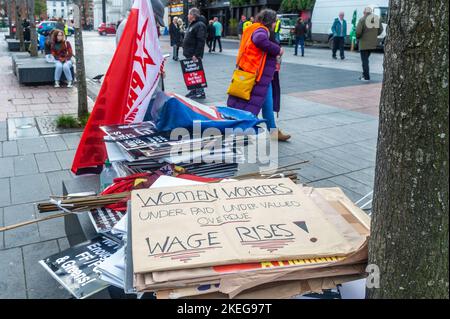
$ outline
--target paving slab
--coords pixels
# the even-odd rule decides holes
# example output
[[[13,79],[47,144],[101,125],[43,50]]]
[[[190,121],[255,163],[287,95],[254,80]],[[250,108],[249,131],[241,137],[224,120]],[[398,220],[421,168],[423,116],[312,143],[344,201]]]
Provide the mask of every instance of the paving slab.
[[[61,170],[61,166],[54,152],[49,152],[51,153],[45,153],[35,154],[35,156],[39,170],[40,173],[55,171]]]
[[[72,163],[75,155],[76,150],[74,148],[73,150],[63,151],[56,152],[56,155],[63,170],[64,169],[69,169],[72,167]]]
[[[17,156],[18,154],[18,150],[17,141],[4,141],[3,144],[3,155],[4,157],[11,156]]]
[[[17,141],[18,144],[19,154],[23,155],[28,154],[47,152],[49,151],[49,150],[45,141],[43,137],[38,137],[40,138],[33,138],[21,139]]]
[[[24,266],[22,256],[22,252],[20,248],[15,248],[11,249],[0,250],[0,299],[23,299],[27,298],[26,291]]]
[[[13,204],[28,203],[45,200],[48,199],[50,192],[50,188],[45,174],[34,174],[32,175],[13,177],[11,179],[11,198]]]
[[[45,140],[50,151],[63,151],[68,149],[66,144],[63,139],[62,136],[58,135],[54,136],[50,136],[44,137]]]
[[[0,195],[0,207],[4,207],[5,206],[10,205],[11,201],[10,184],[10,178],[4,178],[0,179],[0,190],[1,188]]]
[[[14,176],[14,162],[13,158],[9,157],[3,158],[0,157],[0,178],[2,178]]]
[[[28,298],[33,299],[67,299],[72,296],[39,264],[39,260],[44,259],[49,256],[59,252],[59,247],[56,240],[52,240],[24,246],[23,249],[24,262],[26,279],[27,286]]]
[[[27,154],[29,155],[25,155],[14,157],[14,176],[22,176],[26,175],[37,174],[38,172],[38,167],[35,158],[33,154]]]
[[[39,242],[40,240],[37,224],[34,223],[29,225],[14,229],[6,231],[4,235],[5,245],[8,248],[21,246],[32,243]],[[4,208],[4,222],[6,226],[15,224],[26,221],[32,220],[36,218],[36,212],[34,204],[23,204],[21,205],[9,206]]]

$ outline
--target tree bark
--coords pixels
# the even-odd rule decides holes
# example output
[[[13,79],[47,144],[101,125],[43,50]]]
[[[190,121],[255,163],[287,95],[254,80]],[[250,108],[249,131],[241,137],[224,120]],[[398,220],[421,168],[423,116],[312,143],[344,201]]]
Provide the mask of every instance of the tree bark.
[[[81,16],[83,1],[78,0],[73,2],[78,6],[78,13],[76,14],[74,13],[75,43],[76,67],[76,76],[78,92],[78,119],[88,114],[87,92],[86,77],[84,58],[84,54],[82,32],[82,14]],[[74,7],[74,12],[76,9]],[[77,24],[75,19],[77,19]]]
[[[16,37],[20,42],[20,51],[23,52],[25,51],[24,36],[23,28],[22,23],[22,16],[23,0],[15,0],[16,12],[15,11],[16,19],[15,17],[16,23]]]
[[[35,1],[33,0],[27,0],[28,20],[29,18],[30,26],[30,45],[29,52],[30,50],[30,55],[34,57],[38,56],[37,43],[37,36],[35,18],[34,11],[35,13]]]
[[[448,208],[449,192],[449,174],[448,81],[449,71],[448,32],[449,4],[447,0],[426,1],[418,0],[391,0],[388,33],[385,50],[384,77],[380,107],[379,129],[371,236],[369,246],[369,264],[376,264],[380,270],[380,288],[367,289],[368,298],[449,298],[449,212]]]
[[[11,0],[7,0],[6,3],[6,7],[8,19],[9,35],[11,36],[14,34],[12,29],[12,25],[13,15],[12,16],[13,1]]]

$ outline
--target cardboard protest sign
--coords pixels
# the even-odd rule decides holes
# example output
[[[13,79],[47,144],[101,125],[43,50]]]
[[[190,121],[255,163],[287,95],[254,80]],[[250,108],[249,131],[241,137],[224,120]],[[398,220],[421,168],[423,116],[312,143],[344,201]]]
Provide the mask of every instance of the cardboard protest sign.
[[[180,60],[183,76],[186,85],[188,90],[203,88],[207,87],[207,84],[205,74],[202,63],[201,59],[194,61],[191,59],[183,59],[185,60]]]
[[[166,270],[191,268],[268,260],[285,260],[347,255],[358,248],[346,240],[334,226],[324,217],[323,213],[303,191],[300,186],[295,184],[289,179],[253,180],[205,185],[138,190],[132,191],[131,204],[133,263],[135,273],[143,273]]]

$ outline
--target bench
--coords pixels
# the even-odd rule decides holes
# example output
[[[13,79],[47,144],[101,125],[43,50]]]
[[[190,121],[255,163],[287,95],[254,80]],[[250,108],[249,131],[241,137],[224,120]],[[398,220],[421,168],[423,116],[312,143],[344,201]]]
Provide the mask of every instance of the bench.
[[[26,59],[31,59],[31,57],[29,53],[27,52],[16,52],[18,53],[14,53],[11,55],[12,65],[13,74],[17,76],[16,72],[17,64],[25,62]]]
[[[43,57],[21,57],[17,56],[15,60],[13,58],[13,64],[14,72],[17,77],[20,84],[46,84],[54,82],[55,64],[53,63],[47,63]],[[67,81],[64,74],[62,72],[61,81]],[[75,78],[74,68],[72,66],[71,70],[73,78]]]
[[[8,45],[8,50],[13,52],[17,52],[20,51],[20,41],[15,39],[6,39],[6,41]],[[30,41],[26,41],[24,42],[25,46],[25,50],[28,50],[30,45]]]

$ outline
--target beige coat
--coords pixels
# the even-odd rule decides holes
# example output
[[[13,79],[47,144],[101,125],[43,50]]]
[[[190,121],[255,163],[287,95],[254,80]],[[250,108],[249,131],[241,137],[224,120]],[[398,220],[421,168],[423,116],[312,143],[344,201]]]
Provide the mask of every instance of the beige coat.
[[[378,41],[378,37],[383,31],[383,27],[379,17],[375,15],[368,15],[370,16],[365,16],[360,19],[357,26],[356,32],[356,36],[359,41],[359,50],[373,50],[377,48]],[[379,23],[375,23],[376,20]]]

